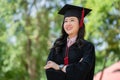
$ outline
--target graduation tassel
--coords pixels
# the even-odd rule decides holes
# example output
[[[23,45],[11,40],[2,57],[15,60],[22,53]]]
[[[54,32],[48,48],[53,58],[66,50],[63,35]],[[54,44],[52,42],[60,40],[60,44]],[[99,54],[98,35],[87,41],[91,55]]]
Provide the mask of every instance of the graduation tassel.
[[[80,29],[83,25],[84,17],[84,9],[83,7],[82,14],[80,22]]]
[[[68,59],[69,61],[68,57],[68,53],[69,49],[67,45],[66,48],[66,49],[64,61],[64,65],[68,65],[69,63],[69,62]]]

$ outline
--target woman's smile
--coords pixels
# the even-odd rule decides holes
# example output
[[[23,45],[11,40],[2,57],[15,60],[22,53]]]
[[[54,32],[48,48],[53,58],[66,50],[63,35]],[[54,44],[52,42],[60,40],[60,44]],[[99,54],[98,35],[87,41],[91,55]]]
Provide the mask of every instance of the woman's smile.
[[[68,31],[70,31],[74,28],[71,26],[67,26],[66,29]]]

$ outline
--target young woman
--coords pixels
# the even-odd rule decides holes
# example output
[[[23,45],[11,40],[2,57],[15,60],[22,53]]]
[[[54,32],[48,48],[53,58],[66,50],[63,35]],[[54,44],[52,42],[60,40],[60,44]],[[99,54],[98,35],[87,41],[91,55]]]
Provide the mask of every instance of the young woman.
[[[45,68],[46,72],[47,80],[93,80],[95,64],[95,52],[94,45],[92,43],[85,40],[84,39],[85,30],[85,26],[83,22],[84,17],[92,10],[85,8],[72,5],[66,4],[59,12],[59,14],[64,15],[64,19],[62,27],[62,34],[55,42],[52,48],[51,49],[50,53],[47,60],[47,63],[44,68]]]

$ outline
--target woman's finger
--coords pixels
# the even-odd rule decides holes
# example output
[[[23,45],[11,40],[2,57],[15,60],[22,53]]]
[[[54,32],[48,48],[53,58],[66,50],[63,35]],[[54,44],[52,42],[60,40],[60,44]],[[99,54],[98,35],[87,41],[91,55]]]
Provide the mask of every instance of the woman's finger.
[[[48,61],[47,64],[52,63],[52,61]]]
[[[47,65],[43,68],[45,69],[49,69],[50,67],[51,66]]]

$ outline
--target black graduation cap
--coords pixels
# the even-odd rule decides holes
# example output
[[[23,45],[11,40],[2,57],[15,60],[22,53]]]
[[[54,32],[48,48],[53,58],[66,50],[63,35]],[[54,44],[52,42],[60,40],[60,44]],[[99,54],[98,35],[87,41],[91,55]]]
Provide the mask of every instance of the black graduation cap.
[[[80,22],[80,27],[82,27],[84,18],[91,10],[91,9],[86,8],[78,6],[67,4],[64,6],[63,7],[58,13],[58,14],[63,15],[65,16],[63,17],[67,17],[74,16],[78,18]]]

